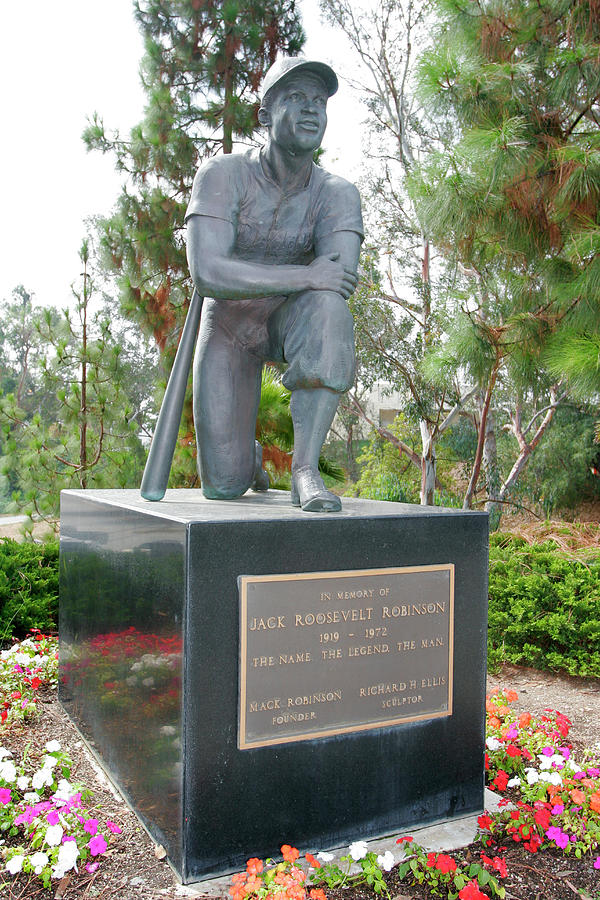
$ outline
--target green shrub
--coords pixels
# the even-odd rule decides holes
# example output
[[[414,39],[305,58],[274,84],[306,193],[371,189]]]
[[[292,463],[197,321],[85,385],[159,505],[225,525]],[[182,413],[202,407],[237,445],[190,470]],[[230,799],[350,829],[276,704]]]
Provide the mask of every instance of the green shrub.
[[[506,534],[493,534],[490,540],[490,556],[488,660],[491,669],[505,661],[555,671],[564,671],[571,675],[600,677],[600,549],[596,558],[580,560],[559,550],[553,541],[530,545],[517,536]]]
[[[13,637],[23,637],[34,627],[43,631],[56,629],[58,613],[58,540],[42,544],[20,543],[3,537],[0,541],[0,641]]]

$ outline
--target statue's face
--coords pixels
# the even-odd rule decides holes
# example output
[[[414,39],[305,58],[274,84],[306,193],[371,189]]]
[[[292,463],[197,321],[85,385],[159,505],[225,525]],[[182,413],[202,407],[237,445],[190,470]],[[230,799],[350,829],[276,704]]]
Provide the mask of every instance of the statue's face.
[[[319,77],[309,72],[293,73],[274,89],[274,96],[269,107],[269,129],[270,139],[292,153],[300,153],[311,152],[321,145],[327,122],[326,108],[328,98],[327,89]]]

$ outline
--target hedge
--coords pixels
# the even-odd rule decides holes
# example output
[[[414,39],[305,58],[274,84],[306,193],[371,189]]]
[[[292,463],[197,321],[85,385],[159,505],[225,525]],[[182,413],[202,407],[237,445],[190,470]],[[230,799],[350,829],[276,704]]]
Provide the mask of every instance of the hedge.
[[[600,677],[600,548],[595,558],[577,558],[560,550],[553,541],[530,545],[520,537],[510,534],[494,534],[490,540],[488,660],[491,669],[505,662],[564,672],[572,675]]]
[[[4,537],[0,541],[0,642],[13,637],[24,637],[33,627],[43,631],[56,630],[58,619],[58,603],[59,583],[58,566],[59,546],[57,540],[42,544],[22,543]]]

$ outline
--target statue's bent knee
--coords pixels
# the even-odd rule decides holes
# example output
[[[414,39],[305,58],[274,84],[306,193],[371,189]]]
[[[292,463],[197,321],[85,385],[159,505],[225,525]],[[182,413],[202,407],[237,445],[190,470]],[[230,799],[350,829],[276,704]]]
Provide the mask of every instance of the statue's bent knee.
[[[300,309],[285,344],[285,354],[289,367],[283,378],[284,385],[290,390],[308,388],[327,388],[340,394],[350,389],[354,381],[355,363],[353,319],[345,299],[340,294],[326,291],[309,291],[297,298]]]

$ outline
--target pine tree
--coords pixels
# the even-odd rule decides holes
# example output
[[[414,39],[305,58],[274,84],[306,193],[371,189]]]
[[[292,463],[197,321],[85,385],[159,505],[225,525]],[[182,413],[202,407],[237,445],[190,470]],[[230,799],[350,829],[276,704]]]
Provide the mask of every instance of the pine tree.
[[[32,385],[19,396],[17,391],[0,396],[0,424],[3,434],[3,470],[10,478],[16,507],[31,517],[40,517],[55,525],[58,515],[60,490],[65,488],[136,487],[141,477],[145,454],[138,434],[140,430],[139,413],[129,399],[130,371],[121,343],[114,338],[112,325],[105,316],[92,310],[94,287],[89,271],[89,243],[85,240],[79,254],[83,265],[81,289],[73,289],[76,305],[60,314],[54,309],[32,309],[30,317],[36,334],[36,344],[40,349],[35,370],[29,369]]]
[[[185,251],[184,216],[196,168],[201,160],[218,152],[231,153],[235,139],[251,140],[257,128],[258,92],[264,74],[279,53],[296,55],[305,41],[295,0],[134,0],[135,15],[146,45],[140,73],[148,101],[142,121],[132,129],[128,138],[106,131],[102,120],[96,113],[83,136],[88,148],[113,155],[117,169],[127,177],[113,214],[99,222],[103,263],[107,271],[117,276],[123,313],[140,324],[145,333],[153,336],[160,351],[165,381],[170,368],[192,292]],[[188,478],[193,478],[191,403],[184,414],[183,439],[177,458]]]
[[[492,397],[499,378],[514,385],[521,397],[527,390],[538,406],[533,439],[528,441],[517,402],[510,422],[519,446],[518,458],[499,492],[499,499],[539,441],[560,399],[560,391],[545,374],[542,355],[545,342],[556,328],[589,329],[600,320],[598,273],[600,170],[600,11],[594,2],[574,0],[436,0],[441,26],[433,49],[421,60],[421,86],[434,111],[455,118],[462,135],[452,150],[432,156],[413,182],[413,198],[434,239],[462,268],[464,291],[463,313],[456,321],[455,345],[461,342],[464,355],[453,359],[469,366],[483,393],[477,453],[466,501],[470,505],[478,478]]]

